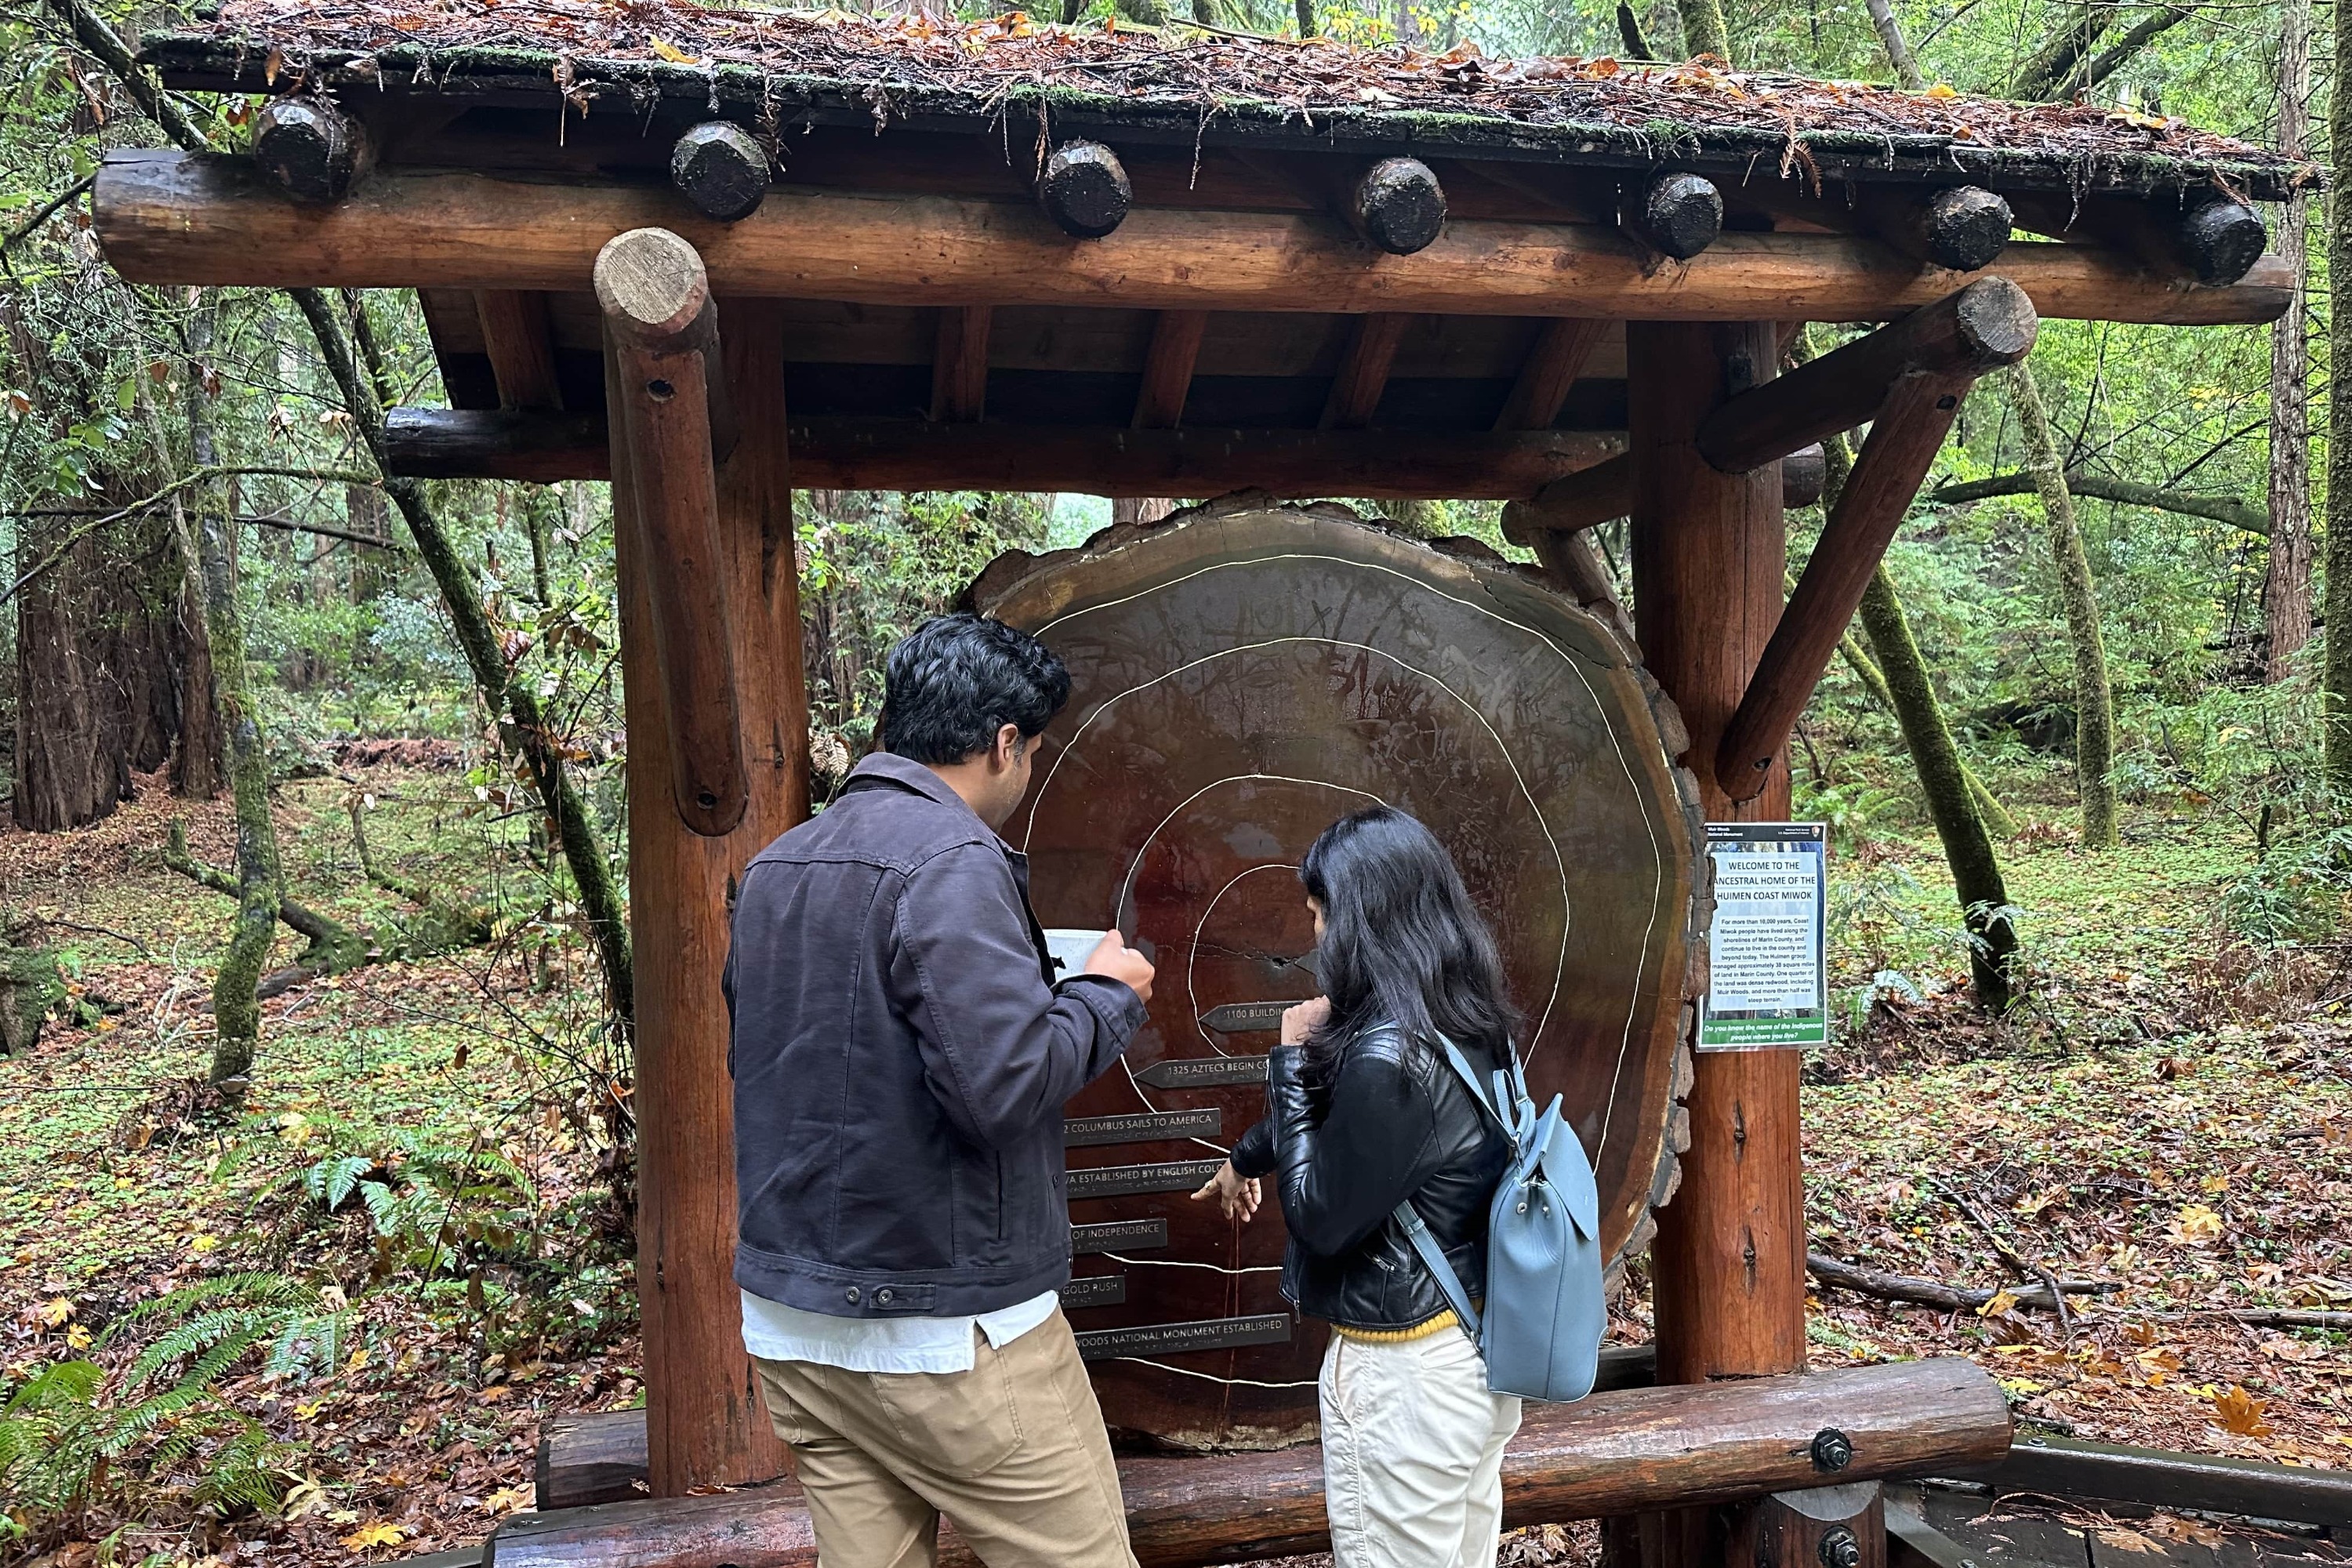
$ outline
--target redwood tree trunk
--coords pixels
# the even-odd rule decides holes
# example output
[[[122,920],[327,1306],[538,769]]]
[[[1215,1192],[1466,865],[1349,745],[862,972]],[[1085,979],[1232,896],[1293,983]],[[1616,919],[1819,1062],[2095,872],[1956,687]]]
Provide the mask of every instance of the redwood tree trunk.
[[[2298,192],[2285,205],[2278,228],[2278,251],[2293,268],[2296,285],[2286,310],[2273,326],[2271,379],[2270,546],[2263,592],[2264,620],[2267,632],[2266,679],[2284,679],[2312,631],[2310,502],[2309,498],[2307,322],[2304,285],[2305,267],[2305,198]],[[2278,73],[2278,147],[2283,153],[2300,159],[2306,152],[2305,101],[2310,89],[2309,44],[2310,0],[2284,0]]]
[[[24,587],[17,595],[17,726],[13,816],[19,826],[35,831],[56,831],[85,825],[110,815],[131,789],[120,693],[110,677],[100,588],[109,577],[102,534],[92,534],[72,544],[57,565]],[[25,519],[17,552],[20,571],[46,560],[79,519]]]
[[[2352,310],[2329,312],[2329,419],[2324,686],[2326,770],[2329,783],[2339,791],[2352,790]],[[2327,253],[2331,278],[2352,279],[2352,202],[2337,199],[2327,204]],[[2352,167],[2352,91],[2333,93],[2329,111],[2330,163],[2338,168]],[[2335,81],[2352,82],[2352,27],[2336,27]]]

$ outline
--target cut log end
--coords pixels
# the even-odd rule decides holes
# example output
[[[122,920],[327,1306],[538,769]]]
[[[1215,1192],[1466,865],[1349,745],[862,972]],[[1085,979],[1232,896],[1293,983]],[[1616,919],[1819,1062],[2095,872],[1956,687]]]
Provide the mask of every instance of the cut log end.
[[[1938,266],[1957,271],[1976,271],[1991,264],[2007,246],[2014,220],[2008,202],[1999,195],[1977,186],[1958,186],[1940,191],[1927,202],[1923,216],[1925,244],[1929,258]]]
[[[1957,332],[1969,352],[1968,367],[1979,373],[2018,363],[2032,350],[2038,331],[2039,317],[2024,289],[2004,278],[1992,277],[1977,280],[1960,291],[1953,302]]]
[[[769,163],[765,152],[750,133],[730,121],[715,121],[695,126],[681,135],[674,147],[670,162],[671,181],[702,216],[718,222],[733,222],[748,216],[761,205],[769,185]]]
[[[642,228],[624,232],[606,243],[594,263],[593,284],[602,311],[618,332],[641,343],[652,343],[684,331],[699,317],[709,298],[709,279],[698,251],[684,238],[664,228]]]
[[[323,99],[289,97],[276,100],[260,110],[252,148],[256,164],[271,184],[297,202],[320,204],[339,201],[346,195],[366,163],[365,131],[331,101]]]
[[[2260,217],[2250,205],[2218,194],[2186,209],[2176,228],[2176,243],[2197,282],[2210,286],[2232,284],[2245,276],[2261,258],[2267,242],[2267,232]]]
[[[1694,174],[1667,172],[1653,177],[1643,190],[1636,209],[1636,225],[1644,239],[1654,248],[1676,259],[1690,259],[1706,250],[1721,233],[1724,210],[1720,193],[1710,180]]]
[[[1091,142],[1072,142],[1056,148],[1047,159],[1037,183],[1037,195],[1044,210],[1065,233],[1078,238],[1100,238],[1111,233],[1124,221],[1132,206],[1132,186],[1120,161],[1111,148]]]
[[[1439,237],[1447,213],[1446,198],[1434,173],[1419,160],[1399,156],[1376,163],[1360,178],[1351,195],[1350,213],[1358,230],[1369,243],[1390,255],[1411,255],[1426,247]]]
[[[1826,462],[1824,449],[1819,442],[1786,455],[1780,462],[1783,510],[1793,510],[1820,503],[1826,491]]]

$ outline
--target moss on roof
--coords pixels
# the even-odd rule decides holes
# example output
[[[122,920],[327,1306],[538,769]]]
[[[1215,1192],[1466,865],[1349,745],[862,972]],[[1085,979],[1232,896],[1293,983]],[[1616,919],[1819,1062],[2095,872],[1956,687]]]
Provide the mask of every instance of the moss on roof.
[[[1359,146],[1602,165],[1672,164],[1797,179],[1971,179],[2000,186],[2168,192],[2218,182],[2245,196],[2272,200],[2322,181],[2315,167],[2171,120],[2086,105],[2038,104],[1711,68],[1569,58],[1490,59],[1466,46],[1440,55],[1401,46],[1376,49],[1193,29],[1045,26],[1017,12],[984,22],[701,6],[675,0],[429,0],[421,4],[228,0],[196,27],[149,37],[144,55],[175,86],[259,90],[367,86],[422,92],[566,97],[581,109],[618,96],[638,109],[736,114],[771,126],[846,121],[980,131],[1040,110],[1057,130],[1187,142]]]

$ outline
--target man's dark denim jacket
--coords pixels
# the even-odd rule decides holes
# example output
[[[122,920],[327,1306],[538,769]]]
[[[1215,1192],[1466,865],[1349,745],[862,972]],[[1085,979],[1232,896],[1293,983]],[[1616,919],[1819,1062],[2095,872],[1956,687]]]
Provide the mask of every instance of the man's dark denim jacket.
[[[740,889],[724,987],[730,1006],[740,1224],[734,1278],[750,1293],[805,1310],[845,1317],[979,1314],[1026,1300],[1066,1281],[1070,1252],[1062,1126],[1064,1102],[1113,1063],[1145,1018],[1138,994],[1121,982],[1089,975],[1050,984],[1051,961],[1027,898],[1027,866],[933,772],[902,757],[878,752],[859,763],[829,809],[771,844],[748,866]]]

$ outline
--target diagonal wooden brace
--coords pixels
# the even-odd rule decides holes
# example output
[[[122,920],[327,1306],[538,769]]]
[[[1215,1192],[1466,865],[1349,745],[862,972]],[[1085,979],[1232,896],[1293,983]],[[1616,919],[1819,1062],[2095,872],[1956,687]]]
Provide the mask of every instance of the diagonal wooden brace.
[[[1970,379],[2023,358],[2033,344],[2039,317],[2024,290],[2002,277],[1985,277],[1872,333],[1727,400],[1699,426],[1697,448],[1709,464],[1724,473],[1742,473],[1870,420],[1900,379],[1917,373]]]
[[[734,425],[720,363],[716,316],[702,260],[690,244],[664,229],[644,228],[619,234],[604,247],[594,266],[594,284],[616,373],[608,425],[617,452],[614,470],[632,476],[659,677],[667,692],[674,802],[684,825],[701,837],[723,837],[743,818],[748,801],[713,460],[714,446],[731,447]]]
[[[1751,799],[1763,789],[1773,762],[1801,716],[1976,377],[1969,373],[1911,372],[1891,387],[1795,590],[1791,594],[1722,739],[1715,762],[1717,784],[1736,803]]]

